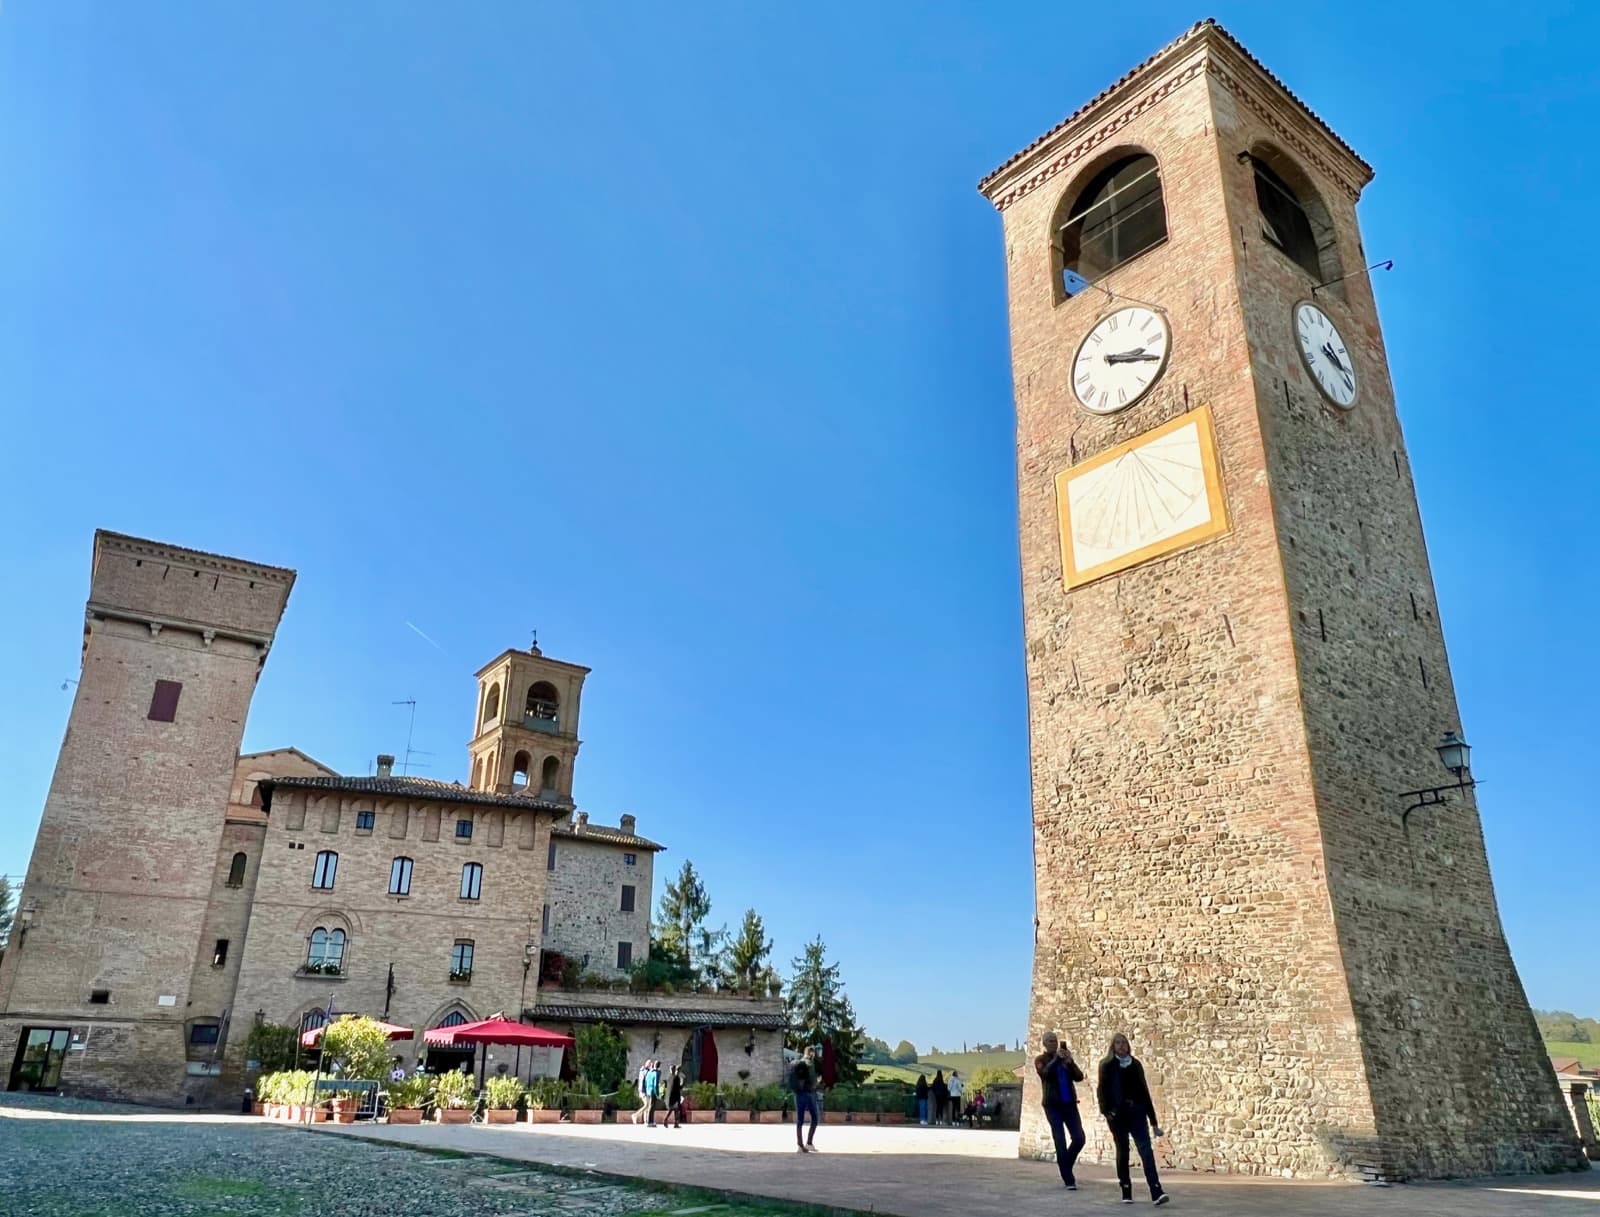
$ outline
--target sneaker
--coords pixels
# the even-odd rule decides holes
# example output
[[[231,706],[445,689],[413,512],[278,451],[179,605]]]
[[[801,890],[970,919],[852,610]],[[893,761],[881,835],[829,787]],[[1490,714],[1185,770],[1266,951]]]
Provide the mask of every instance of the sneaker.
[[[1124,1191],[1121,1196],[1121,1203],[1126,1204],[1132,1204],[1133,1202],[1131,1191]]]
[[[803,1144],[797,1143],[797,1152],[803,1153],[807,1152],[806,1148]]]
[[[1159,1206],[1167,1203],[1170,1198],[1167,1193],[1163,1192],[1153,1197],[1153,1204]]]

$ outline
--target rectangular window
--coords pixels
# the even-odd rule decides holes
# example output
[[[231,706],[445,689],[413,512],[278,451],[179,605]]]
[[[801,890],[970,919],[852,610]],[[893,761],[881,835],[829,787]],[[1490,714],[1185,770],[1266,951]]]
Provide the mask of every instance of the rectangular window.
[[[313,887],[319,889],[332,889],[335,884],[338,856],[336,852],[330,851],[320,851],[316,856],[314,871]]]
[[[617,953],[617,968],[625,970],[631,968],[632,958],[632,949],[631,942],[619,942]]]
[[[473,967],[474,943],[468,940],[457,940],[452,948],[450,980],[465,980],[470,979]]]
[[[541,931],[542,935],[548,936],[550,929],[550,905],[547,903],[543,905],[541,917]]]
[[[212,967],[221,967],[225,965],[228,953],[229,939],[218,939],[215,944]]]
[[[459,840],[471,840],[473,833],[473,825],[471,820],[465,819],[457,819],[455,829],[455,837]]]
[[[396,895],[408,895],[410,890],[413,865],[413,860],[407,857],[397,857],[392,862],[389,886],[389,894]]]
[[[147,716],[150,721],[169,722],[175,721],[176,711],[182,688],[181,682],[166,680],[157,680]]]
[[[549,842],[547,860],[547,870],[552,871],[556,869],[556,841],[553,836]]]
[[[482,864],[470,863],[463,867],[460,891],[461,899],[477,901],[480,897],[483,869]]]
[[[359,811],[356,817],[356,827],[358,831],[364,830],[369,832],[374,828],[375,822],[375,812],[371,811]]]
[[[621,912],[630,913],[635,910],[635,896],[636,890],[633,885],[623,885],[621,889]]]
[[[636,865],[636,854],[632,853],[625,853],[623,856],[624,865],[631,867]]]
[[[196,1024],[191,1027],[189,1039],[191,1045],[203,1046],[217,1044],[219,1040],[220,1028],[219,1024]]]

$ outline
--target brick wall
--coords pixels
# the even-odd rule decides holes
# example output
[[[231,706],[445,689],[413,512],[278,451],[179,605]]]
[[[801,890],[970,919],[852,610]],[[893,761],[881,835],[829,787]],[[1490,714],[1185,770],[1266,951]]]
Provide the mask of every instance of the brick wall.
[[[586,969],[601,976],[624,977],[627,971],[617,968],[618,942],[630,942],[634,962],[643,962],[648,956],[654,851],[562,833],[556,836],[556,867],[549,880],[550,932],[544,939],[544,948],[589,961]],[[621,890],[624,884],[635,887],[633,912],[621,912]],[[635,859],[633,866],[624,861],[629,855]]]

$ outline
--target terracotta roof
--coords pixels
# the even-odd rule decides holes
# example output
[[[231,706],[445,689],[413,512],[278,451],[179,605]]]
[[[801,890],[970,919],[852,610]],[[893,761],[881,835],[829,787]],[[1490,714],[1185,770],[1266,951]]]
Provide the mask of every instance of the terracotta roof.
[[[1322,119],[1239,41],[1213,18],[1207,18],[1191,27],[1178,37],[1155,52],[1045,133],[986,175],[979,183],[979,191],[987,195],[990,187],[1000,175],[1027,157],[1109,96],[1146,70],[1150,65],[1176,48],[1208,31],[1213,31],[1241,54],[1291,99],[1341,148],[1365,168],[1370,178],[1372,168]]]
[[[1550,1060],[1555,1073],[1571,1073],[1578,1072],[1582,1064],[1578,1057],[1566,1056],[1557,1057],[1551,1055]]]
[[[612,1007],[542,1003],[525,1010],[525,1016],[535,1020],[554,1020],[580,1023],[602,1021],[615,1024],[649,1024],[678,1026],[743,1027],[783,1030],[788,1026],[782,1013],[748,1012],[735,1010],[703,1011],[664,1008],[645,1005]]]
[[[523,795],[509,795],[471,790],[465,787],[432,779],[409,777],[304,777],[290,776],[260,781],[259,786],[268,794],[277,787],[408,798],[456,804],[544,811],[564,816],[570,811],[570,806]]]
[[[586,840],[649,851],[664,851],[666,847],[656,842],[616,828],[589,823],[581,828],[571,824],[562,823],[556,825],[552,831],[555,836],[582,840]]]

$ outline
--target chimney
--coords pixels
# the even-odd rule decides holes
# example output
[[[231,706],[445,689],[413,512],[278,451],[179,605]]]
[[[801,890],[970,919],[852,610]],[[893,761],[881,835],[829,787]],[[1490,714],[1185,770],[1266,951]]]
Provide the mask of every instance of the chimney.
[[[392,754],[381,754],[376,757],[377,765],[377,777],[382,778],[391,778],[395,758]]]
[[[580,831],[586,828],[588,821],[588,813],[583,811],[577,812],[576,823],[576,828]]]
[[[631,835],[636,833],[636,817],[631,814],[623,814],[620,819],[620,827],[622,831]]]

